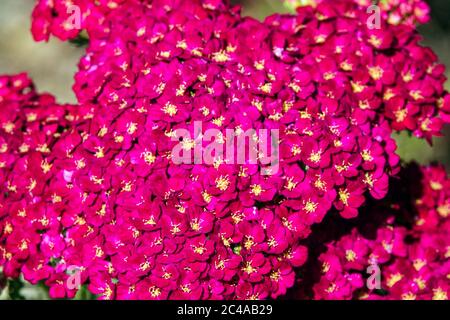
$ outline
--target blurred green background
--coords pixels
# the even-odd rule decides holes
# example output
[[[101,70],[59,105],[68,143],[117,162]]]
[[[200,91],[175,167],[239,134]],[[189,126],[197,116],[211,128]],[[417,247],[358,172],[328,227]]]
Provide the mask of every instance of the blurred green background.
[[[34,0],[0,0],[0,74],[12,74],[27,71],[34,80],[39,90],[50,92],[56,96],[60,102],[77,102],[71,89],[73,82],[73,76],[76,71],[78,62],[83,53],[83,49],[67,43],[52,39],[47,43],[34,43],[30,31],[30,16]],[[432,22],[419,28],[424,38],[424,44],[433,48],[443,63],[447,65],[447,78],[450,73],[450,0],[429,0],[432,10]],[[437,160],[443,163],[450,169],[450,130],[448,126],[444,131],[444,137],[435,139],[431,148],[426,142],[411,138],[405,134],[395,135],[399,145],[399,153],[405,161],[414,159],[422,164]],[[233,3],[243,5],[243,14],[261,19],[275,12],[288,12],[287,8],[282,5],[281,0],[232,0]],[[47,298],[46,291],[41,287],[33,287],[20,281],[13,281],[8,284],[9,290],[5,290],[0,295],[0,299],[10,298],[15,296],[30,299],[38,299]],[[0,275],[0,289],[5,284]],[[86,298],[81,290],[79,298]],[[450,80],[445,86],[450,90]]]

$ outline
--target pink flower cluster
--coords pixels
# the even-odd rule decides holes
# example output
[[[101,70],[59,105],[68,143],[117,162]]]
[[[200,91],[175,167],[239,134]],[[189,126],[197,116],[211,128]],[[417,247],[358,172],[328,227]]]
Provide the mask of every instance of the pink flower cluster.
[[[32,33],[36,41],[48,41],[51,34],[62,40],[74,39],[79,34],[81,29],[100,29],[105,23],[104,17],[109,11],[117,9],[120,4],[129,0],[101,0],[97,1],[87,0],[37,0],[32,15]],[[107,32],[104,28],[103,32]]]
[[[45,175],[49,172],[51,166],[44,159],[49,156],[52,148],[59,137],[72,126],[82,121],[88,114],[82,112],[83,108],[67,105],[58,105],[50,94],[38,94],[35,90],[33,84],[26,74],[21,74],[14,76],[0,76],[0,178],[1,184],[5,191],[1,195],[0,212],[1,216],[7,213],[3,205],[6,201],[4,197],[11,196],[15,201],[20,199],[13,196],[18,188],[32,189],[35,180],[43,177],[36,174],[36,169],[41,166],[49,169],[43,169]],[[39,166],[30,167],[30,161]]]
[[[411,25],[418,24],[416,23],[423,24],[429,22],[430,18],[430,9],[426,1],[420,0],[390,0],[386,1],[380,1],[379,5],[388,23],[396,25],[397,24],[403,23]],[[358,0],[363,5],[370,5],[368,0]]]
[[[5,191],[0,196],[0,262],[7,277],[16,277],[21,273],[30,282],[46,281],[52,297],[74,296],[76,289],[67,288],[68,270],[75,265],[91,292],[107,299],[236,299],[277,298],[295,284],[295,269],[305,264],[308,249],[300,241],[309,238],[313,224],[323,225],[327,212],[335,210],[344,218],[355,218],[368,193],[376,200],[387,195],[389,177],[399,172],[399,160],[391,133],[407,129],[419,138],[432,139],[450,119],[450,97],[444,90],[444,68],[430,49],[421,47],[415,29],[403,24],[395,26],[384,21],[381,30],[369,30],[366,24],[367,13],[351,1],[324,1],[315,7],[300,7],[296,15],[274,15],[261,22],[240,16],[239,9],[219,0],[39,1],[33,14],[33,34],[37,40],[46,40],[51,33],[62,39],[74,38],[80,31],[69,27],[68,5],[80,5],[82,15],[81,26],[89,35],[89,47],[80,62],[74,87],[80,106],[58,106],[49,95],[36,95],[28,79],[20,76],[22,84],[7,76],[0,83],[0,136],[5,164],[1,169],[0,182]],[[214,165],[174,164],[171,158],[175,129],[193,130],[195,120],[204,123],[203,129],[234,130],[237,135],[249,129],[279,129],[280,137],[279,171],[262,176],[263,166],[253,164],[233,165],[218,157]],[[184,150],[192,150],[197,142],[187,139],[182,141]]]
[[[421,24],[429,22],[430,18],[430,9],[427,3],[422,0],[383,0],[379,1],[365,0],[346,0],[356,4],[365,9],[371,8],[374,4],[379,7],[381,15],[388,23],[393,25],[404,24],[412,26],[416,24]],[[289,7],[294,9],[301,6],[316,6],[320,3],[325,2],[322,0],[284,0],[284,3]],[[374,10],[369,13],[373,14]]]
[[[36,271],[44,277],[50,274],[50,266],[44,265],[50,260],[42,261],[37,251],[45,250],[44,245],[46,237],[52,233],[54,237],[60,232],[58,228],[59,212],[49,204],[56,204],[59,198],[51,188],[47,189],[46,183],[52,176],[52,151],[59,138],[75,126],[79,126],[91,116],[87,109],[69,105],[58,105],[55,101],[54,97],[48,94],[38,94],[28,76],[24,74],[13,76],[0,76],[0,183],[1,187],[0,200],[0,227],[2,231],[0,239],[0,264],[4,267],[3,273],[10,277],[16,277],[22,272],[26,273],[36,263],[43,263]],[[44,232],[42,230],[48,231],[48,235]]]
[[[316,281],[305,286],[299,286],[298,294],[304,298],[312,295],[313,299],[404,299],[447,300],[450,293],[449,277],[450,273],[450,235],[448,231],[450,226],[450,180],[444,168],[439,166],[419,167],[412,165],[403,170],[401,180],[394,183],[397,187],[383,203],[377,203],[367,208],[363,218],[356,222],[352,230],[346,227],[343,236],[341,225],[331,222],[319,232],[335,240],[327,241],[320,238],[321,245],[327,248],[322,254],[320,246],[316,247],[317,260],[306,267],[304,272]],[[378,288],[374,279],[369,278],[376,270],[380,271]]]

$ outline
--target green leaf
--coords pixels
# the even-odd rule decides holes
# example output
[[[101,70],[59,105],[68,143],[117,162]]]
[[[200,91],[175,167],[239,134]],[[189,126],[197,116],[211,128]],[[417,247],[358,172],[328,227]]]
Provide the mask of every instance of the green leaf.
[[[85,31],[83,30],[78,34],[76,38],[69,40],[69,42],[73,44],[77,47],[87,47],[89,43],[89,37]]]
[[[25,300],[25,298],[20,292],[20,291],[24,286],[23,282],[19,279],[9,279],[8,282],[8,286],[7,284],[10,299],[15,300]]]
[[[96,300],[96,296],[90,292],[87,288],[87,286],[82,286],[77,293],[73,300]]]

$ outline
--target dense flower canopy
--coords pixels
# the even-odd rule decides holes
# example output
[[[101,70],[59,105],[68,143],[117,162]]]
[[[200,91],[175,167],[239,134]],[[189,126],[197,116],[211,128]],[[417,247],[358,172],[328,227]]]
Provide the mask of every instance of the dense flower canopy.
[[[368,0],[347,0],[348,2],[352,2],[357,4],[361,7],[366,9],[370,13],[374,13],[374,4],[378,7],[376,10],[380,10],[384,19],[385,19],[387,23],[395,25],[402,24],[407,24],[412,26],[418,23],[427,23],[430,19],[430,9],[427,3],[422,0],[382,0],[378,1]],[[315,6],[328,0],[284,0],[284,3],[289,7],[294,9],[301,6]]]
[[[65,41],[80,36],[80,30],[72,27],[69,6],[77,5],[81,13],[80,27],[90,43],[80,62],[73,87],[79,106],[58,105],[49,94],[38,95],[27,76],[0,77],[0,183],[5,191],[0,194],[0,264],[6,277],[22,275],[33,284],[44,280],[52,297],[72,297],[77,289],[67,289],[68,268],[77,266],[90,291],[105,299],[258,299],[282,297],[298,281],[297,270],[307,262],[309,242],[315,237],[312,227],[331,227],[327,217],[338,213],[339,220],[355,218],[370,204],[387,196],[390,178],[398,174],[401,166],[392,132],[405,131],[430,141],[450,119],[450,97],[444,90],[444,70],[431,49],[422,47],[412,22],[392,23],[392,6],[379,29],[370,29],[366,23],[368,16],[364,5],[349,0],[325,1],[298,9],[295,15],[272,15],[262,22],[240,15],[239,8],[218,0],[160,0],[146,1],[40,0],[34,9],[32,31],[36,40],[47,40],[51,34]],[[360,272],[392,236],[398,235],[401,243],[409,232],[420,239],[403,250],[416,251],[432,242],[437,253],[436,264],[444,268],[443,247],[448,246],[448,223],[438,220],[448,215],[448,182],[444,170],[431,167],[423,174],[438,175],[445,191],[424,200],[423,223],[431,228],[380,226],[376,240],[364,240],[356,231],[328,245],[328,252],[318,259],[331,268],[313,287],[314,298],[352,298],[362,284]],[[170,151],[179,143],[175,131],[185,128],[194,138],[181,141],[185,152],[207,146],[195,130],[195,122],[203,122],[203,130],[214,128],[225,145],[225,130],[231,129],[238,137],[249,129],[279,130],[279,159],[277,171],[259,163],[235,164],[217,153],[213,165],[193,163],[195,155],[189,155],[190,163],[176,164]],[[424,292],[411,292],[404,286],[389,292],[389,297],[430,295],[433,289],[446,293],[445,270],[433,268],[431,284]],[[384,272],[401,272],[406,280],[413,254],[388,252],[380,263],[395,260]],[[359,264],[340,263],[342,248],[349,242],[358,246]],[[444,206],[438,217],[433,216],[435,201]],[[378,216],[377,206],[373,206],[370,216]]]
[[[404,299],[447,300],[450,293],[449,285],[450,257],[449,221],[450,207],[450,181],[443,167],[435,165],[427,167],[420,167],[415,164],[411,164],[402,169],[399,179],[392,182],[393,188],[382,202],[375,202],[363,209],[361,215],[357,220],[344,224],[335,218],[331,218],[315,230],[309,241],[309,247],[313,248],[308,264],[303,267],[303,279],[292,293],[296,298],[333,299]],[[366,284],[370,275],[367,271],[370,266],[378,268],[381,272],[379,287],[369,291]]]

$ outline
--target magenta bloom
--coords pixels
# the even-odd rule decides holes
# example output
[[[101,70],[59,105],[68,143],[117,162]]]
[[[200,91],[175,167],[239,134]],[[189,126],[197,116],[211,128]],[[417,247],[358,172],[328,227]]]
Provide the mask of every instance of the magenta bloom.
[[[381,30],[368,28],[365,1],[339,0],[314,1],[314,7],[300,7],[295,15],[272,15],[263,22],[241,16],[239,8],[220,0],[38,1],[33,14],[32,32],[36,40],[48,40],[52,34],[63,40],[85,37],[90,42],[79,64],[73,88],[78,100],[78,106],[58,105],[50,94],[37,94],[27,75],[0,76],[0,263],[7,278],[22,275],[32,283],[44,280],[53,298],[74,297],[76,290],[65,286],[71,266],[81,269],[81,283],[101,299],[255,299],[276,298],[290,293],[295,285],[302,286],[302,294],[321,299],[371,298],[378,293],[364,288],[364,270],[373,262],[385,265],[383,285],[388,288],[388,297],[446,297],[444,252],[449,202],[449,181],[443,169],[435,167],[421,169],[423,192],[419,202],[404,203],[390,198],[389,191],[401,169],[392,133],[405,130],[430,142],[450,119],[449,95],[444,89],[444,70],[431,50],[421,47],[413,23],[426,21],[429,9],[420,1],[384,1]],[[393,217],[407,214],[404,208],[417,208],[417,215],[402,226]],[[78,27],[72,24],[69,9],[77,9],[81,15]],[[277,132],[266,143],[267,150],[256,148],[269,137],[267,133]],[[316,272],[310,269],[315,256],[321,265]],[[373,223],[364,224],[368,211]],[[300,279],[301,274],[314,275],[309,279]],[[386,200],[387,207],[374,200]],[[327,250],[316,252],[322,246]]]

